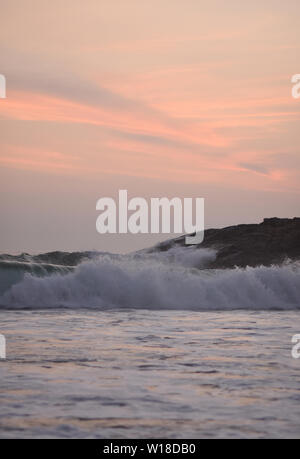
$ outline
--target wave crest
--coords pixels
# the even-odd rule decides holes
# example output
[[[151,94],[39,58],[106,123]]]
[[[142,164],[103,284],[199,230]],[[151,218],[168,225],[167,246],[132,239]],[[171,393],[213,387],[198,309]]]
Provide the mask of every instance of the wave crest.
[[[45,277],[39,277],[25,272],[23,279],[3,294],[0,300],[1,307],[39,309],[64,307],[75,308],[95,308],[99,309],[116,308],[169,309],[212,310],[231,310],[238,309],[265,310],[269,309],[288,310],[300,309],[300,268],[298,263],[289,264],[279,267],[263,267],[228,270],[213,270],[205,269],[206,264],[215,257],[215,252],[203,249],[194,250],[184,249],[184,255],[177,249],[173,253],[145,254],[137,254],[133,256],[100,256],[95,260],[82,263],[71,272],[65,273],[58,272]]]

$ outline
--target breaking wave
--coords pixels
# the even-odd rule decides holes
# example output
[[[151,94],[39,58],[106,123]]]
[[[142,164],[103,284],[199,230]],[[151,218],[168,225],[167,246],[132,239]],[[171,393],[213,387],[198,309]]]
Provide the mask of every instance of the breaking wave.
[[[0,260],[1,281],[0,308],[13,309],[88,308],[104,309],[111,308],[171,309],[204,310],[231,310],[238,309],[261,310],[300,310],[300,264],[294,263],[271,267],[262,267],[228,270],[211,270],[205,268],[216,258],[216,252],[208,249],[175,248],[166,252],[156,253],[138,253],[126,256],[95,253],[81,260],[73,266],[39,263],[31,259],[27,261]]]

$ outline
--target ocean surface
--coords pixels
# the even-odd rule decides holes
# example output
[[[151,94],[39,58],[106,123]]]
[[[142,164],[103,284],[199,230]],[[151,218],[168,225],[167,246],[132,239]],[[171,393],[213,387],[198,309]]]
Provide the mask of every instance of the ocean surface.
[[[208,270],[208,264],[216,256],[214,251],[186,248],[160,253],[140,253],[124,256],[87,252],[83,254],[50,254],[33,257],[24,254],[17,257],[0,255],[0,333],[6,336],[8,357],[0,362],[0,438],[295,438],[300,438],[300,359],[292,359],[292,337],[300,332],[300,269],[297,263],[287,263],[280,267],[264,267],[229,270]]]

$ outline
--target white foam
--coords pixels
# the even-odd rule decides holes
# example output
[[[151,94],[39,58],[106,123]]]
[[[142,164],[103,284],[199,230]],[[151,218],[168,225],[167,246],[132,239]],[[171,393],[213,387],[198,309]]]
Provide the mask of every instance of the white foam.
[[[98,260],[80,264],[72,273],[64,275],[58,273],[41,279],[26,273],[23,280],[9,289],[0,300],[0,305],[11,308],[32,308],[36,309],[66,307],[75,308],[129,308],[162,309],[222,310],[245,309],[256,310],[279,309],[300,309],[300,269],[298,264],[292,264],[280,267],[263,267],[229,270],[199,270],[192,267],[204,265],[215,256],[215,252],[204,250],[176,249],[164,253],[144,254],[120,257],[101,256]]]

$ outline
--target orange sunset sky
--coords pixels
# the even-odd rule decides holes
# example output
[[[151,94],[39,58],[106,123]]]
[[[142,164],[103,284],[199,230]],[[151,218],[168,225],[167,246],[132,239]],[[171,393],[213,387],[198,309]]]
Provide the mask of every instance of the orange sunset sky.
[[[93,249],[125,252],[151,245],[164,237],[150,235],[100,236],[96,231],[96,202],[102,196],[116,197],[119,189],[127,189],[130,197],[204,197],[206,201],[206,227],[218,227],[241,223],[259,222],[265,217],[299,217],[300,177],[300,99],[292,99],[291,77],[300,72],[300,0],[228,1],[174,0],[0,0],[0,71],[7,79],[7,99],[0,99],[1,227],[0,252],[37,252],[53,250],[78,250]]]

